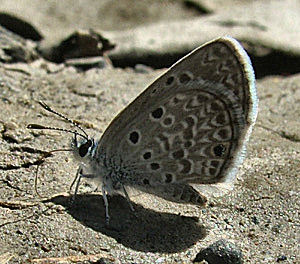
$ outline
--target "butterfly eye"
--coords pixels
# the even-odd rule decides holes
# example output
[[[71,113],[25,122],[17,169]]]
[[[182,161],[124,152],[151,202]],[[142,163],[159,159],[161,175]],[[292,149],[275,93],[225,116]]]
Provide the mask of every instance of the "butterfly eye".
[[[88,152],[88,150],[92,144],[92,141],[90,140],[89,139],[86,143],[82,144],[79,148],[79,153],[80,157],[82,157],[86,156],[86,155]]]

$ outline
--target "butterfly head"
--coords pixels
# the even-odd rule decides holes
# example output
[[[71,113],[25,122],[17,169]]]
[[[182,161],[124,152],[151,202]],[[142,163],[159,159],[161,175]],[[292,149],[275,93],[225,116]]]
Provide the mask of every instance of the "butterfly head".
[[[81,160],[89,157],[92,156],[96,146],[93,138],[83,137],[79,134],[82,137],[78,138],[78,134],[74,134],[74,136],[71,143],[71,146],[73,150],[74,155],[76,159]]]
[[[79,124],[60,113],[54,110],[47,105],[43,102],[39,102],[40,105],[46,110],[56,115],[72,124],[75,127],[81,131],[79,132],[76,130],[72,130],[61,128],[45,126],[40,125],[36,124],[29,124],[26,128],[33,129],[40,129],[38,130],[44,129],[60,131],[73,134],[74,136],[71,142],[71,149],[66,150],[69,151],[73,151],[75,158],[82,161],[82,160],[92,156],[96,148],[96,145],[94,139],[89,137],[85,131],[83,130]]]

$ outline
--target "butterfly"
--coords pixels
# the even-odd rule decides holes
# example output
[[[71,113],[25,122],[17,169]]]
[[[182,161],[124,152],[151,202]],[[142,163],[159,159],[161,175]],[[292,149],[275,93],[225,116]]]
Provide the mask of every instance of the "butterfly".
[[[67,120],[81,131],[47,127],[35,124],[27,125],[32,129],[53,129],[72,133],[74,136],[71,143],[73,152],[80,165],[75,179],[76,183],[75,193],[76,195],[81,178],[88,178],[102,182],[102,192],[106,211],[106,223],[109,224],[109,210],[107,196],[116,193],[123,193],[129,202],[128,187],[137,189],[177,203],[187,203],[199,205],[205,205],[208,194],[222,194],[232,188],[239,167],[243,162],[246,152],[246,146],[257,117],[258,103],[254,72],[248,55],[239,43],[234,39],[226,36],[211,41],[197,48],[177,62],[156,80],[122,111],[112,121],[99,140],[91,139],[80,126],[68,118],[54,110],[44,103],[40,103],[43,108]]]

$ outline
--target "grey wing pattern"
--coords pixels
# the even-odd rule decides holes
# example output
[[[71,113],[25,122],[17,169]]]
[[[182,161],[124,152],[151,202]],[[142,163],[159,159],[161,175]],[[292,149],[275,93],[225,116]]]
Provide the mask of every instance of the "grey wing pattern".
[[[158,191],[166,185],[171,186],[178,184],[187,188],[188,184],[207,184],[231,181],[235,178],[237,167],[243,160],[246,144],[257,115],[257,103],[254,76],[250,61],[246,53],[234,39],[224,37],[211,42],[195,50],[178,62],[152,84],[138,97],[116,117],[105,132],[99,144],[98,155],[104,152],[107,157],[118,160],[120,166],[126,168],[126,177],[124,184],[139,186],[152,187]]]

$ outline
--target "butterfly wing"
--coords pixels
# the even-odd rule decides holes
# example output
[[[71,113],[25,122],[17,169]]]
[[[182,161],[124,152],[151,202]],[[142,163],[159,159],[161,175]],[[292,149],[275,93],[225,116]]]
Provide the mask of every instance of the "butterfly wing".
[[[183,186],[234,182],[238,167],[242,161],[245,153],[245,147],[257,114],[257,100],[254,75],[251,63],[246,53],[237,41],[229,37],[224,37],[215,40],[196,49],[175,64],[165,73],[156,80],[114,119],[101,138],[96,154],[110,160],[109,166],[121,168],[124,176],[121,180],[124,184],[135,186],[143,186],[147,189],[157,189],[179,184]]]

